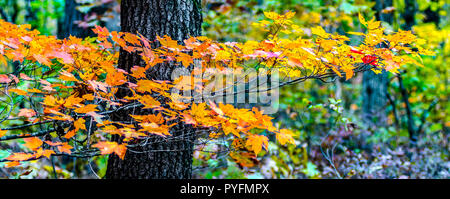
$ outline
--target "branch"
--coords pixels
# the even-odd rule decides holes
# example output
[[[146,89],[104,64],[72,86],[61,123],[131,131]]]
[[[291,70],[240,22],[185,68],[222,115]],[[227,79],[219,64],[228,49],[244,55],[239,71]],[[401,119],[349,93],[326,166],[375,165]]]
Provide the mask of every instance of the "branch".
[[[101,154],[100,152],[96,152],[92,154],[72,153],[74,154],[59,153],[51,155],[52,156],[64,156],[68,157],[85,158],[89,158],[97,156],[100,156]],[[23,161],[19,161],[22,162],[26,162],[30,161],[37,160],[44,158],[46,156],[42,156],[38,158],[31,158],[27,160]],[[1,159],[0,162],[15,162],[13,161],[8,160],[4,159]]]
[[[397,129],[398,130],[400,126],[400,122],[396,107],[396,105],[395,101],[389,91],[389,84],[388,82],[388,87],[386,91],[386,95],[388,100],[391,105],[393,110],[394,118],[395,125]]]
[[[420,120],[421,122],[421,123],[417,131],[419,133],[421,133],[423,131],[423,127],[425,126],[426,121],[425,121],[429,112],[436,106],[439,101],[438,99],[435,99],[430,105],[426,111],[424,111],[422,115]]]
[[[43,121],[41,122],[26,124],[18,126],[11,127],[7,128],[1,128],[1,130],[14,130],[26,128],[32,126],[44,124],[52,122],[53,121]]]
[[[19,139],[31,137],[36,137],[45,135],[52,132],[56,131],[56,129],[52,128],[47,130],[34,133],[30,134],[24,134],[12,135],[8,136],[0,137],[0,141],[4,141],[16,139]]]
[[[414,144],[417,140],[416,133],[416,128],[414,123],[413,116],[410,103],[409,102],[409,95],[407,90],[404,86],[402,78],[401,73],[397,75],[397,77],[399,82],[400,90],[402,97],[406,107],[407,117],[407,125],[410,139]]]
[[[231,95],[235,96],[239,94],[245,93],[262,92],[266,92],[289,85],[303,82],[309,79],[316,79],[321,81],[327,83],[324,79],[331,78],[340,77],[336,73],[332,72],[334,73],[327,73],[319,75],[318,74],[305,76],[285,82],[283,82],[276,86],[268,88],[264,90],[261,90],[249,91],[255,89],[253,88],[248,88],[244,90],[240,91],[236,91],[232,93],[223,93],[219,95],[213,95],[217,93],[215,92],[210,93],[214,96],[204,97],[202,98],[205,99],[209,99]],[[373,68],[371,67],[365,67],[364,65],[353,72],[357,73],[367,71]],[[191,98],[191,102],[192,102],[196,99],[198,99],[196,97],[202,97],[200,96],[195,96]],[[345,72],[341,72],[342,75],[345,76]]]

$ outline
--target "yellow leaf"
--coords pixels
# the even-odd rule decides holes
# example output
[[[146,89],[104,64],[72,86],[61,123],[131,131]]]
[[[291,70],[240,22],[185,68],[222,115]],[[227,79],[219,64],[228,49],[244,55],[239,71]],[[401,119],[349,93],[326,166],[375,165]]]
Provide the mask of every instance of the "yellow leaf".
[[[295,144],[295,140],[293,138],[294,135],[292,131],[285,129],[281,129],[279,133],[276,133],[276,139],[281,143],[279,144],[285,145],[286,143]]]
[[[361,14],[360,12],[358,15],[359,20],[362,25],[367,26],[367,23],[365,19]]]
[[[321,26],[317,26],[312,28],[311,29],[312,34],[319,36],[323,38],[328,38],[329,36],[328,32],[327,34],[326,32]]]
[[[85,122],[87,122],[82,118],[80,118],[74,122],[75,130],[77,131],[79,129],[86,130]]]
[[[75,112],[80,113],[86,113],[98,111],[96,108],[98,105],[92,104],[88,104],[74,110]]]
[[[1,130],[0,128],[0,137],[2,137],[6,135],[7,131],[5,130]]]
[[[36,137],[31,137],[33,138],[25,138],[24,140],[25,142],[24,146],[25,146],[30,149],[33,150],[35,150],[40,147],[43,143],[43,141]]]
[[[19,89],[9,89],[9,92],[13,92],[17,94],[17,95],[26,96],[27,94],[27,92]]]
[[[155,108],[160,106],[161,105],[159,101],[155,100],[154,98],[149,95],[145,95],[138,99],[139,103],[140,102],[144,105],[143,109],[151,108]]]

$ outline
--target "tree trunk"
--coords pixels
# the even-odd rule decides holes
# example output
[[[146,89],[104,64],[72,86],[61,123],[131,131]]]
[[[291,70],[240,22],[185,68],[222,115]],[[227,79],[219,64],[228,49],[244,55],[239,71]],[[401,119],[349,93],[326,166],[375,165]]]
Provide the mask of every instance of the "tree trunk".
[[[372,127],[379,127],[386,126],[387,120],[386,106],[387,102],[387,98],[386,94],[387,88],[388,74],[385,70],[380,74],[376,74],[372,71],[367,71],[363,73],[362,98],[363,96],[363,117],[366,122]],[[392,14],[386,14],[382,13],[383,8],[392,7],[392,0],[377,0],[375,5],[377,12],[377,20],[384,21],[392,24],[393,18]]]
[[[168,139],[164,139],[158,136],[152,136],[146,145],[128,150],[123,161],[115,155],[109,155],[107,171],[104,178],[111,179],[181,179],[191,178],[192,168],[192,158],[195,138],[194,133],[194,129],[189,125],[183,125],[179,120],[177,125],[171,128],[172,137]],[[201,33],[201,26],[202,20],[200,0],[121,0],[121,32],[140,33],[151,41],[155,40],[157,35],[161,36],[167,35],[180,42],[192,36],[199,36]],[[158,80],[171,80],[171,73],[178,65],[171,63],[164,63],[153,67],[147,71],[147,77]],[[119,59],[119,68],[129,71],[134,65],[144,66],[144,63],[136,53],[131,54],[122,50]],[[130,112],[127,110],[112,116],[112,120],[117,121],[128,121]],[[116,94],[120,97],[131,94],[125,90],[121,90]],[[150,111],[136,110],[131,114],[149,114]],[[120,138],[113,136],[113,140],[120,142]]]
[[[88,27],[87,29],[80,27],[79,26],[76,22],[77,21],[82,20],[85,15],[76,9],[76,7],[80,5],[74,0],[66,0],[65,3],[65,9],[64,18],[63,20],[59,22],[58,27],[58,32],[57,34],[58,38],[67,38],[70,36],[74,36],[80,38],[84,38],[90,36],[95,36],[95,34]]]

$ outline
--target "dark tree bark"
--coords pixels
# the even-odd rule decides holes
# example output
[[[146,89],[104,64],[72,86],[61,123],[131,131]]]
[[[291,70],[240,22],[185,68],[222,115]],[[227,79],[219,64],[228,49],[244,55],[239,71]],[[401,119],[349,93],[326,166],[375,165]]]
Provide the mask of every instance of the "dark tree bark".
[[[123,161],[117,155],[110,155],[106,174],[104,178],[111,179],[180,179],[191,178],[192,168],[192,157],[195,137],[193,128],[189,125],[185,125],[178,121],[174,121],[178,124],[171,128],[172,137],[165,139],[158,136],[152,136],[145,146],[128,149]],[[200,0],[121,0],[121,31],[126,32],[135,33],[139,32],[151,41],[155,40],[157,35],[161,36],[167,35],[180,42],[192,36],[197,36],[201,35],[201,26],[202,20]],[[152,67],[148,72],[147,76],[152,79],[159,80],[171,80],[171,73],[178,65],[171,63],[165,63]],[[144,63],[136,53],[132,54],[122,50],[120,54],[119,63],[119,68],[129,71],[134,65],[144,66]],[[129,121],[129,111],[124,111],[111,116],[112,120],[117,121]],[[131,94],[126,90],[119,90],[116,96],[121,97]],[[132,114],[148,114],[152,111],[136,110]],[[122,141],[118,136],[111,138],[115,141]]]
[[[425,15],[425,19],[422,21],[425,23],[435,23],[436,26],[439,26],[441,19],[439,12],[442,9],[440,8],[434,11],[431,9],[431,5],[430,7],[423,11]],[[437,0],[431,0],[432,2],[437,3]],[[417,4],[414,0],[413,3]],[[406,0],[404,1],[408,1],[410,0]],[[444,8],[445,10],[445,7]],[[444,19],[445,21],[445,18]]]
[[[405,105],[407,121],[407,127],[411,144],[416,144],[417,138],[417,130],[414,119],[411,105],[409,101],[409,93],[407,89],[404,85],[403,83],[402,72],[400,72],[397,76],[397,77],[399,84],[401,94]],[[404,20],[405,20],[405,24],[403,24],[403,29],[406,30],[412,30],[413,25],[415,25],[415,16],[417,9],[417,2],[413,0],[405,0],[405,10],[403,14]]]
[[[362,98],[363,96],[363,116],[365,121],[372,127],[379,127],[386,126],[387,120],[386,106],[387,102],[386,90],[387,90],[388,73],[384,71],[380,74],[376,74],[372,71],[368,71],[363,73]],[[376,16],[378,20],[387,22],[392,24],[393,18],[392,14],[388,13],[386,14],[382,13],[383,8],[392,7],[392,0],[377,0],[375,7],[377,11]]]
[[[404,23],[403,28],[405,30],[411,30],[413,25],[415,25],[415,16],[417,9],[417,2],[414,0],[405,0],[405,10],[403,14],[403,17],[405,21],[405,25]]]
[[[70,36],[74,36],[80,38],[84,38],[90,36],[95,36],[95,35],[92,30],[91,31],[88,27],[87,29],[77,26],[79,25],[75,22],[83,19],[85,15],[75,8],[80,5],[74,0],[66,0],[65,3],[65,9],[64,18],[63,20],[59,22],[58,27],[58,35],[57,33],[58,38],[67,38]]]

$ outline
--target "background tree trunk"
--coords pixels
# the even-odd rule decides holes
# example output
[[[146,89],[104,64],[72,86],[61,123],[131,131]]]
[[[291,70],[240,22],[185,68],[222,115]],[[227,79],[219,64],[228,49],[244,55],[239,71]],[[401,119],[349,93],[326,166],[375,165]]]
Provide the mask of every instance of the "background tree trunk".
[[[124,160],[119,159],[117,155],[110,155],[106,174],[105,178],[112,179],[160,179],[164,178],[177,179],[191,178],[192,168],[192,157],[195,137],[193,128],[189,125],[185,125],[177,121],[173,121],[179,123],[171,129],[172,136],[168,139],[164,139],[158,136],[152,136],[146,145],[127,150]],[[202,20],[200,0],[121,0],[121,32],[140,33],[151,41],[155,40],[157,35],[161,36],[166,35],[180,42],[192,36],[197,36],[201,35],[201,26]],[[164,63],[153,67],[147,71],[147,76],[152,79],[163,80],[170,80],[172,71],[178,66],[173,63]],[[134,65],[144,66],[144,63],[136,53],[131,54],[122,50],[120,54],[119,63],[119,68],[129,71]],[[149,114],[149,111],[135,110],[134,112],[124,111],[111,116],[113,121],[129,121],[129,114]],[[118,97],[122,97],[131,94],[126,90],[119,90]],[[112,139],[120,142],[120,138],[116,136]]]
[[[385,70],[380,74],[376,74],[372,71],[367,71],[363,73],[362,89],[363,105],[363,117],[364,121],[372,127],[379,127],[386,126],[387,120],[386,106],[387,102],[387,97],[386,95],[388,78],[388,74]],[[393,18],[392,14],[389,13],[387,14],[382,13],[382,9],[393,6],[392,0],[377,0],[375,7],[377,11],[376,18],[377,16],[377,20],[384,21],[392,24]]]
[[[79,26],[76,22],[77,21],[82,20],[85,15],[75,8],[80,5],[74,0],[66,0],[65,3],[65,12],[63,20],[62,19],[58,25],[58,32],[57,34],[58,38],[67,38],[70,36],[74,36],[80,38],[84,38],[90,36],[95,36],[95,34],[89,28],[85,29]]]

